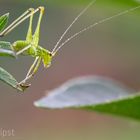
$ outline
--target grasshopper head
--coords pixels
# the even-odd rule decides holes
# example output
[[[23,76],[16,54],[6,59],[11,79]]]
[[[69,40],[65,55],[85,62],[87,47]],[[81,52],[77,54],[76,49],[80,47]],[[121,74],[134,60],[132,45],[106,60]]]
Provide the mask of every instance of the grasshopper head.
[[[45,50],[43,51],[42,60],[43,64],[45,68],[47,68],[51,65],[52,57],[53,57],[51,53],[52,52],[47,51],[49,50]]]

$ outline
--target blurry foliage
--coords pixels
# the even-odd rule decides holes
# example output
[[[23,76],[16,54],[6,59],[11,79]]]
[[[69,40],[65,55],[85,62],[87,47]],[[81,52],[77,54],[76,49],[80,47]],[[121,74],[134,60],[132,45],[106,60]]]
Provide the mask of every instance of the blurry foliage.
[[[7,71],[0,67],[0,80],[17,89],[22,91],[22,89],[16,85],[18,85],[18,83],[14,77],[9,73]],[[9,42],[1,41],[0,42],[0,57],[4,56],[6,57],[8,56],[16,58],[15,54],[12,49],[11,44]],[[2,16],[0,16],[0,31],[2,31],[6,25],[8,21],[9,15],[10,14],[6,14]]]
[[[9,13],[6,14],[2,16],[0,16],[0,31],[4,30],[3,29],[6,25],[8,21]]]
[[[64,84],[56,89],[48,92],[46,96],[35,102],[35,106],[48,109],[64,109],[68,108],[77,109],[81,109],[100,112],[102,113],[113,114],[118,116],[127,117],[140,120],[140,108],[139,110],[140,102],[140,94],[132,94],[134,91],[115,81],[104,77],[94,76],[88,76],[90,77],[85,77],[79,78],[72,80],[69,81]]]
[[[33,4],[43,4],[47,5],[51,4],[56,5],[84,5],[89,3],[93,0],[46,0],[34,1],[22,0],[18,1],[20,0],[14,0],[16,1],[12,1],[12,3],[21,3],[26,4],[26,2]],[[118,0],[114,1],[110,0],[105,1],[103,0],[95,0],[97,1],[95,2],[100,4],[101,7],[101,5],[106,6],[119,6],[123,5],[126,6],[130,6],[135,5],[135,6],[140,3],[140,1],[138,0]],[[10,2],[8,1],[10,0],[2,0],[1,3],[4,1],[5,4],[6,2],[6,1]]]
[[[0,67],[0,80],[14,88],[19,90],[22,91],[22,90],[18,85],[17,87],[18,83],[14,77],[9,73],[7,71]]]

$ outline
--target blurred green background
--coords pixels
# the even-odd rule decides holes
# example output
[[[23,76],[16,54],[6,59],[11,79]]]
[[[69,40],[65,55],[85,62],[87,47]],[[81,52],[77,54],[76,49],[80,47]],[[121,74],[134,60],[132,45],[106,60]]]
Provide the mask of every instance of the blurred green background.
[[[91,140],[95,139],[100,140],[139,140],[140,134],[140,123],[131,120],[113,117],[91,112],[72,110],[45,110],[36,108],[33,106],[33,102],[43,96],[45,92],[58,86],[67,80],[74,77],[86,75],[103,75],[120,81],[130,87],[139,90],[140,88],[140,62],[140,45],[139,47],[140,21],[139,17],[140,13],[140,9],[119,17],[108,22],[104,23],[74,39],[62,49],[52,62],[52,66],[47,70],[42,67],[40,68],[38,73],[32,81],[32,86],[23,94],[21,94],[1,82],[0,83],[0,128],[7,129],[15,129],[15,137],[5,137],[6,140],[50,140]],[[77,1],[71,0],[42,0],[38,1],[24,0],[0,0],[0,15],[10,11],[10,16],[9,23],[30,7],[37,7],[41,5],[46,6],[46,11],[42,22],[41,31],[40,44],[45,48],[51,50],[62,33],[74,18],[90,1],[78,0]],[[95,5],[90,8],[80,19],[79,22],[74,25],[68,36],[88,25],[99,20],[130,8],[139,4],[138,1],[128,0],[113,1],[109,0],[98,0]],[[14,59],[0,58],[0,65],[14,75],[19,81],[23,79],[33,60],[31,57],[21,57],[15,61]],[[24,39],[25,37],[28,25],[28,20],[22,24],[6,37],[1,39],[12,42],[19,39]],[[34,27],[35,29],[37,18],[37,14],[34,20]],[[0,139],[4,139],[1,136]]]

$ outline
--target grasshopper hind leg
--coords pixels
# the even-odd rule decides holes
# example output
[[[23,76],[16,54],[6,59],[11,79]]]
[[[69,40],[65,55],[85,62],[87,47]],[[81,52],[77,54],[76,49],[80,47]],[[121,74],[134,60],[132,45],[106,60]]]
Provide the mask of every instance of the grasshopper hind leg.
[[[15,20],[6,28],[0,33],[0,37],[2,37],[6,35],[12,31],[14,29],[28,18],[32,16],[34,14],[40,10],[39,8],[38,8],[34,10],[32,9],[34,8],[30,8],[26,11],[19,17]]]

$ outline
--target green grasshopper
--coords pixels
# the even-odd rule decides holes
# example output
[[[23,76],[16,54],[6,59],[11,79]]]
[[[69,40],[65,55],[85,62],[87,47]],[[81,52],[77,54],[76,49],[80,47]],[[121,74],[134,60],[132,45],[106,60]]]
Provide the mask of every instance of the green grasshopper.
[[[22,55],[26,55],[34,57],[35,59],[33,63],[27,73],[25,79],[20,82],[18,86],[20,86],[25,89],[29,87],[31,85],[26,85],[26,83],[30,78],[34,76],[38,69],[40,65],[41,61],[42,61],[45,68],[47,68],[50,66],[52,59],[55,55],[64,45],[77,36],[86,31],[94,27],[99,24],[103,23],[121,15],[123,15],[131,11],[133,11],[139,8],[140,8],[140,5],[136,7],[124,11],[112,16],[99,21],[92,24],[88,26],[71,36],[62,43],[60,44],[61,41],[69,30],[70,30],[73,24],[86,12],[88,8],[96,2],[96,0],[94,0],[83,9],[80,13],[72,22],[65,31],[60,38],[54,47],[52,51],[49,51],[39,45],[39,41],[40,29],[41,22],[44,11],[44,7],[39,7],[36,9],[31,8],[24,12],[20,17],[15,20],[4,30],[0,33],[0,37],[2,37],[6,35],[10,32],[16,27],[28,18],[30,18],[28,30],[26,37],[26,40],[19,40],[13,43],[12,46],[13,50],[15,51],[17,56],[21,54]],[[40,10],[40,13],[36,29],[34,35],[32,33],[32,29],[33,15]]]
[[[26,38],[26,40],[19,40],[13,43],[12,46],[13,49],[16,53],[16,55],[20,55],[20,54],[24,55],[28,55],[34,57],[35,57],[34,63],[33,63],[28,72],[24,80],[22,80],[19,84],[19,85],[24,87],[28,87],[28,85],[25,85],[26,81],[29,79],[36,73],[41,62],[41,59],[44,65],[44,67],[48,68],[50,65],[51,60],[54,55],[54,53],[52,53],[42,47],[38,45],[39,41],[40,26],[42,17],[44,12],[44,7],[40,7],[36,9],[31,8],[26,11],[18,18],[3,31],[0,35],[1,37],[6,35],[21,23],[26,19],[29,17],[30,17],[29,27],[28,30]],[[34,35],[32,35],[32,27],[33,15],[40,10],[40,13],[36,29]]]

